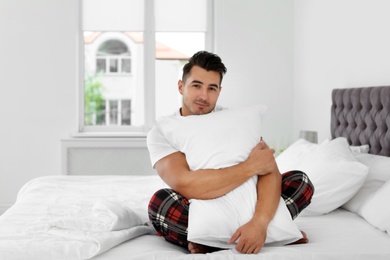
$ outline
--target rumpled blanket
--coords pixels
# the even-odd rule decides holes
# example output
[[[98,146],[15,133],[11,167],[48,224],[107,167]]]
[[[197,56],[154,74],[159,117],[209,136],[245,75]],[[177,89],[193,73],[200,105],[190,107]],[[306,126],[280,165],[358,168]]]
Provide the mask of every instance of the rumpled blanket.
[[[145,181],[149,181],[147,176],[50,176],[35,179],[27,183],[19,192],[16,203],[0,217],[0,260],[29,259],[50,260],[69,259],[73,260],[84,259],[89,259],[106,251],[119,244],[142,235],[155,234],[154,230],[148,226],[147,206],[150,198],[155,191],[166,186],[162,181],[156,181],[157,176],[151,176],[150,185],[145,185]]]

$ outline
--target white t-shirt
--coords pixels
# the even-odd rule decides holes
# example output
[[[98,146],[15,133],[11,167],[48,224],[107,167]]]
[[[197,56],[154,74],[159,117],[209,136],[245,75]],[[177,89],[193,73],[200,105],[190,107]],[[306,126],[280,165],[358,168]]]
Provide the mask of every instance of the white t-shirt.
[[[211,112],[221,111],[222,110],[227,109],[227,108],[217,105],[215,107]],[[181,116],[181,108],[179,108],[179,109],[175,111],[173,115],[176,116]]]
[[[147,145],[149,152],[152,165],[154,167],[155,163],[161,159],[171,154],[179,151],[169,143],[163,134],[163,133],[160,127],[159,122],[157,122],[152,128],[149,132],[147,136]],[[225,108],[220,106],[216,106],[212,112],[218,111],[222,110],[227,108]],[[180,108],[171,116],[173,117],[177,116],[181,116],[180,112]]]

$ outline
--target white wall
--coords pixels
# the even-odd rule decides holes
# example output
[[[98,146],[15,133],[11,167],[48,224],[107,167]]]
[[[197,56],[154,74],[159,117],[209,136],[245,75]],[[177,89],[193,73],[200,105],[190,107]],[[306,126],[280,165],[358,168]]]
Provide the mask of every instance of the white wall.
[[[0,110],[0,212],[15,200],[17,192],[24,183],[39,176],[60,174],[61,167],[60,152],[60,139],[67,137],[76,127],[76,120],[77,44],[77,29],[78,17],[77,12],[78,0],[60,0],[56,1],[46,0],[0,0],[0,7],[0,91],[1,95]]]
[[[301,129],[318,131],[320,141],[330,137],[330,119],[331,91],[335,88],[345,88],[371,86],[390,85],[390,17],[388,13],[390,9],[390,0],[295,0],[295,14],[294,99],[294,133],[295,137]]]
[[[216,0],[216,10],[215,33],[216,37],[215,50],[220,55],[228,70],[222,86],[222,92],[220,98],[220,106],[235,107],[257,104],[266,104],[268,108],[263,129],[263,136],[267,142],[277,149],[284,148],[292,140],[293,90],[293,36],[294,2],[290,0],[247,0],[243,1],[231,0]]]

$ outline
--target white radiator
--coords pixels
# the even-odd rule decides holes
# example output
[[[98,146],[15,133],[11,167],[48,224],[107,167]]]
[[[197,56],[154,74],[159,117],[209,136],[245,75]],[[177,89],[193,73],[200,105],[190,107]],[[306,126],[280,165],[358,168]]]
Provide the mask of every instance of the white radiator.
[[[141,138],[137,139],[133,138],[73,138],[61,140],[62,148],[62,173],[65,175],[151,175],[158,174],[152,167],[148,151],[146,145],[146,138]]]

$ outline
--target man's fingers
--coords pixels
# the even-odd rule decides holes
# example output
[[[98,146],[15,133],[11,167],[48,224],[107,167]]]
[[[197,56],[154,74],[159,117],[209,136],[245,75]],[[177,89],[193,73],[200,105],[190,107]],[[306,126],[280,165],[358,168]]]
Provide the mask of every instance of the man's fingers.
[[[253,245],[249,247],[246,251],[247,254],[251,254],[254,253],[254,252],[256,248],[256,247],[257,246]]]
[[[256,247],[256,248],[253,253],[256,254],[258,254],[260,251],[262,247],[260,246]]]
[[[259,145],[260,149],[269,148],[265,141],[264,141],[262,137],[260,137],[260,140]]]
[[[243,244],[238,243],[236,247],[236,250],[241,253],[246,254],[256,254],[260,252],[261,248],[261,246],[255,245],[250,245],[242,243]]]
[[[244,246],[242,242],[238,241],[240,242],[235,246],[237,247],[235,247],[237,251],[241,253],[246,253],[242,250],[244,249],[243,246]]]
[[[267,142],[261,141],[265,144],[263,144],[265,148],[269,149],[269,146],[265,143]]]
[[[230,239],[230,240],[226,243],[231,244],[237,241],[237,240],[240,236],[240,234],[239,230],[237,230]]]

